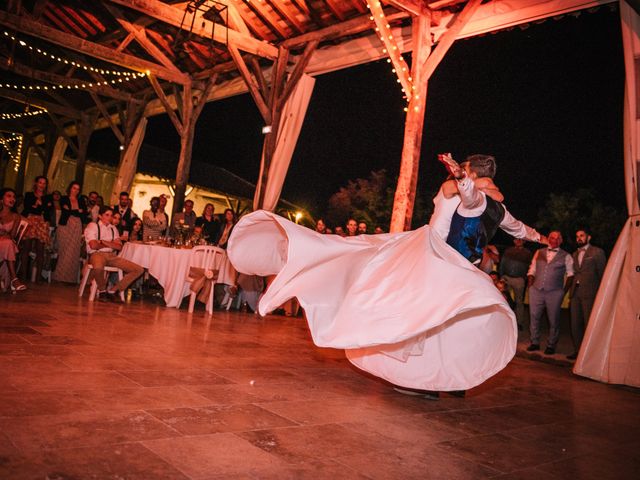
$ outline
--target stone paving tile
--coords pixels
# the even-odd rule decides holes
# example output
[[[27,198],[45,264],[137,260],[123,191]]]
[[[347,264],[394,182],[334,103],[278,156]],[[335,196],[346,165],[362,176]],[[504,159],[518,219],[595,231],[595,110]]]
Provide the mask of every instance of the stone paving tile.
[[[187,369],[189,370],[138,371],[122,370],[118,371],[120,373],[133,381],[143,386],[147,387],[181,385],[211,385],[230,384],[232,382],[221,376],[206,370]]]
[[[149,411],[153,416],[185,435],[200,435],[214,433],[239,431],[289,426],[294,425],[295,423],[255,405],[227,405],[215,406],[150,410]]]
[[[53,375],[46,373],[35,374],[28,376],[12,374],[9,378],[10,384],[18,390],[27,391],[59,390],[78,389],[101,388],[105,389],[135,387],[139,385],[117,372],[109,371],[103,371],[99,372],[67,372],[63,375]]]
[[[82,448],[60,449],[26,455],[15,456],[0,463],[0,478],[19,480],[46,479],[51,480],[92,479],[163,480],[189,480],[187,476],[182,473],[140,444],[134,443],[125,445]]]
[[[23,392],[4,392],[0,393],[0,417],[12,417],[65,414],[71,412],[91,411],[92,409],[72,392],[58,391],[41,392],[37,391],[26,394]]]
[[[108,414],[81,413],[72,413],[64,415],[50,415],[26,417],[0,418],[0,428],[21,451],[30,452],[62,448],[72,448],[105,445],[109,445],[142,440],[180,436],[178,432],[145,412],[138,411]]]
[[[166,408],[195,407],[211,405],[211,401],[204,397],[179,386],[165,386],[161,387],[144,387],[120,389],[99,389],[74,391],[73,396],[95,411],[102,412],[148,410]]]
[[[148,441],[142,442],[145,446],[167,462],[194,480],[214,478],[248,478],[241,476],[251,474],[264,469],[279,469],[287,466],[281,460],[231,433],[216,434]]]

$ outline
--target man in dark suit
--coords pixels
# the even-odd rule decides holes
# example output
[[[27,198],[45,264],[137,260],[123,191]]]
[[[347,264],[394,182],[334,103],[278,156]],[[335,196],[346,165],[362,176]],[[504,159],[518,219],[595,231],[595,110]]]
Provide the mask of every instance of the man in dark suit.
[[[130,231],[133,225],[134,221],[137,216],[131,209],[129,203],[129,193],[124,191],[119,193],[119,203],[113,207],[113,212],[119,212],[121,216],[120,227],[125,231]]]
[[[576,231],[576,243],[578,248],[573,254],[574,280],[569,291],[571,300],[570,308],[571,314],[571,328],[574,347],[574,352],[566,357],[569,359],[576,359],[583,339],[585,328],[588,322],[594,302],[606,265],[606,257],[604,251],[600,248],[590,244],[591,236],[586,229]]]

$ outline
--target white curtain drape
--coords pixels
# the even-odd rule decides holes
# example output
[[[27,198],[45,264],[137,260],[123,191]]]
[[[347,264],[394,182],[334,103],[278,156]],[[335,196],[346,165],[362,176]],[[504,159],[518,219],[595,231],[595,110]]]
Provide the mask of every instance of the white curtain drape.
[[[125,151],[117,172],[117,176],[114,182],[111,195],[110,205],[115,205],[118,201],[120,192],[125,191],[129,192],[137,169],[137,161],[140,149],[145,136],[147,122],[147,118],[143,117],[138,124],[129,144],[125,146]]]
[[[47,178],[49,179],[49,183],[53,185],[54,178],[59,161],[63,159],[68,145],[67,140],[61,136],[57,138],[55,146],[54,146],[50,162],[47,171]]]
[[[640,200],[638,187],[640,166],[640,97],[640,16],[623,0],[620,7],[626,75],[624,103],[624,150],[626,199],[629,217],[618,239],[608,263],[593,309],[578,358],[574,368],[574,373],[607,383],[622,384],[640,387]]]
[[[254,210],[259,208],[258,201],[261,189],[265,187],[264,203],[261,207],[265,210],[272,211],[276,208],[290,163],[300,132],[316,79],[307,75],[303,75],[286,103],[280,121],[276,146],[269,170],[267,183],[264,187],[261,183],[264,165],[264,151],[261,161],[260,172],[253,203]]]

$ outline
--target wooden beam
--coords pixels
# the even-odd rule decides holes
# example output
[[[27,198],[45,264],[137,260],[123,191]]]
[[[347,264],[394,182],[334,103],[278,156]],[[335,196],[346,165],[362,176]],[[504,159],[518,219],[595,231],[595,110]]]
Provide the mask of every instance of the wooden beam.
[[[270,44],[240,33],[225,26],[214,23],[199,16],[194,24],[192,33],[207,38],[211,38],[213,30],[214,40],[220,43],[226,43],[228,38],[229,44],[233,44],[239,49],[258,56],[273,59],[277,57],[277,48]],[[184,15],[184,11],[157,0],[107,0],[134,10],[178,28],[189,29],[192,20],[193,14]]]
[[[405,61],[395,39],[392,34],[391,26],[385,15],[379,1],[369,1],[371,15],[376,26],[376,32],[385,47],[393,65],[403,90],[407,98],[410,99],[412,95],[412,81],[408,65]]]
[[[424,122],[428,80],[425,70],[425,65],[431,51],[430,12],[413,18],[413,39],[412,76],[414,80],[414,94],[409,101],[405,123],[404,138],[400,169],[397,186],[395,194],[390,227],[390,232],[397,232],[410,229],[411,225],[416,193]]]
[[[462,29],[469,21],[481,5],[482,0],[470,0],[456,17],[452,24],[440,38],[434,52],[429,56],[425,68],[425,72],[428,78],[431,76],[454,42]]]
[[[248,2],[247,5],[250,9],[253,9],[255,14],[262,19],[263,23],[274,33],[284,39],[288,37],[288,32],[280,26],[278,22],[281,18],[273,19],[273,14],[266,6],[264,2]]]
[[[72,149],[75,155],[78,156],[79,154],[79,148],[76,142],[71,138],[69,134],[66,130],[63,122],[54,115],[49,112],[49,116],[56,127],[58,131],[60,136],[61,136],[67,141],[68,147]],[[77,122],[75,126],[77,127]],[[76,132],[77,135],[77,128]]]
[[[275,11],[277,11],[292,27],[298,34],[302,34],[305,30],[305,26],[303,22],[299,21],[295,15],[291,13],[291,9],[282,2],[280,1],[275,1],[271,3],[271,4]]]
[[[165,109],[165,110],[177,131],[182,137],[183,125],[180,121],[176,115],[174,110],[171,106],[163,90],[157,80],[153,75],[149,75],[148,78],[155,92]]]
[[[113,121],[108,111],[102,102],[96,94],[92,92],[90,92],[91,97],[99,110],[109,125],[114,134],[119,141],[122,146],[125,142],[124,136],[122,132],[116,125]]]
[[[263,119],[267,125],[271,123],[271,116],[270,111],[263,97],[259,87],[251,75],[247,66],[238,49],[234,45],[230,44],[229,46],[229,52],[234,61],[254,100]]]
[[[115,50],[111,48],[82,39],[47,26],[42,23],[19,16],[0,11],[0,24],[4,26],[66,48],[130,69],[141,72],[149,71],[161,78],[178,83],[188,82],[188,76],[184,74],[178,74],[162,66]]]
[[[424,13],[427,8],[428,8],[426,0],[385,0],[385,3],[389,4],[401,10],[407,11],[413,15],[418,16]],[[373,2],[378,0],[369,0]]]
[[[143,48],[148,53],[157,61],[170,70],[179,73],[180,71],[168,57],[154,44],[147,37],[145,28],[135,25],[132,23],[125,20],[123,13],[120,9],[108,3],[104,3],[104,7],[110,12],[115,19],[124,29],[126,31],[134,35],[135,39]]]
[[[278,108],[283,109],[286,102],[300,79],[314,52],[319,43],[318,41],[311,41],[306,47],[303,53],[297,61],[296,65],[287,82],[282,95],[278,100]]]
[[[370,18],[370,13],[347,21],[291,38],[281,43],[281,45],[291,49],[305,45],[311,41],[317,40],[321,42],[348,35],[356,34],[371,28],[372,22]],[[388,22],[408,18],[409,14],[405,12],[397,12],[392,8],[383,9]]]

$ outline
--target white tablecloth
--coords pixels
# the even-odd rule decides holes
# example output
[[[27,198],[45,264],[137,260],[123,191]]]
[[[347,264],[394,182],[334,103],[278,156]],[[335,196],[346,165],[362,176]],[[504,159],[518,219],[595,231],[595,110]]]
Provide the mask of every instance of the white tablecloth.
[[[179,249],[162,246],[128,242],[123,247],[120,256],[137,264],[147,269],[152,276],[156,278],[164,290],[164,299],[167,306],[179,308],[183,297],[190,294],[189,284],[186,280],[190,265],[191,249]],[[235,284],[237,274],[229,261],[225,251],[216,283]]]

